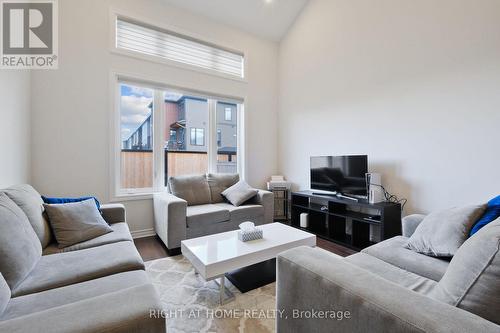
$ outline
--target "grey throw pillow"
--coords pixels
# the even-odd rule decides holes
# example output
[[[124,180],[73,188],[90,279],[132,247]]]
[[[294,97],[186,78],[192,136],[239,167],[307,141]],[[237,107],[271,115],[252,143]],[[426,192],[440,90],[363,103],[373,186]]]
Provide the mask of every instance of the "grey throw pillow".
[[[45,208],[56,239],[60,248],[67,247],[85,241],[89,240],[113,231],[111,227],[107,224],[96,207],[94,199],[90,199],[81,202],[61,204],[44,204]]]
[[[255,196],[259,191],[251,187],[244,181],[240,179],[240,181],[223,191],[221,195],[225,197],[229,202],[235,206],[239,206]]]
[[[0,193],[0,272],[11,289],[15,288],[21,282],[26,278],[41,258],[42,250],[41,244],[26,215],[5,193]]]
[[[499,251],[500,245],[500,219],[497,219],[484,227],[465,242],[457,252],[451,261],[443,277],[429,295],[430,297],[473,313],[495,323],[500,325],[500,318],[499,314],[500,304],[500,255]]]
[[[458,207],[432,213],[425,217],[423,221],[418,226],[408,241],[407,248],[426,255],[440,257],[452,257],[467,238],[470,230],[475,222],[481,217],[485,210],[486,205],[471,205],[473,206]]]
[[[52,241],[51,231],[47,220],[43,213],[44,209],[43,205],[43,201],[40,194],[31,186],[27,184],[20,185],[16,185],[4,190],[8,197],[16,203],[26,215],[41,243],[43,249]]]
[[[3,277],[1,273],[0,276],[0,317],[5,310],[10,300],[11,296],[11,291],[7,283]]]
[[[224,198],[221,194],[222,192],[239,181],[239,174],[212,174],[207,174],[207,178],[211,194],[211,203],[224,203]]]
[[[196,205],[209,204],[211,200],[210,190],[206,175],[190,175],[186,176],[182,176],[170,177],[168,183],[169,189],[172,194],[182,199],[187,201],[188,206]]]

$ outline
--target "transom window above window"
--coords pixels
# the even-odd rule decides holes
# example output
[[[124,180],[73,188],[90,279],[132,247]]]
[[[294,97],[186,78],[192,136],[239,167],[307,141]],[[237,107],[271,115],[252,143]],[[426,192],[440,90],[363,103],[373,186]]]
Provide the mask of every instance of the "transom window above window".
[[[170,31],[131,20],[117,17],[116,26],[116,48],[165,59],[213,71],[219,73],[242,78],[244,77],[244,58],[243,54],[233,51],[228,50],[218,46]]]

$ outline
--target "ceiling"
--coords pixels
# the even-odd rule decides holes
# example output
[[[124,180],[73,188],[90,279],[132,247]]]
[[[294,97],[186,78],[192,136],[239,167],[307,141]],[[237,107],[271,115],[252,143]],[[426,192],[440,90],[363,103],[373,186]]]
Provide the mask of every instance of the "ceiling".
[[[308,0],[163,0],[169,4],[204,16],[221,23],[226,24],[261,37],[275,41],[281,40],[288,30]]]

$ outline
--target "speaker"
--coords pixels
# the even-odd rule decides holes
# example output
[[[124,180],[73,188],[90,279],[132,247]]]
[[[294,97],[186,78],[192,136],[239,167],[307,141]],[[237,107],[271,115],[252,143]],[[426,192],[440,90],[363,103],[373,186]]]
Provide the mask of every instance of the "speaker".
[[[380,202],[385,201],[385,199],[384,192],[382,188],[381,175],[378,173],[366,173],[366,183],[369,203],[376,203]]]

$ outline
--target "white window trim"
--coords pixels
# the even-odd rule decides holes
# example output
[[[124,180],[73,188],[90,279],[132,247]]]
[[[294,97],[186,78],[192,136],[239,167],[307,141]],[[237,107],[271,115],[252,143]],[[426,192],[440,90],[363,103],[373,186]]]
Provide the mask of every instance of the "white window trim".
[[[243,51],[226,46],[222,41],[215,41],[207,37],[170,25],[139,16],[125,11],[114,8],[110,8],[109,21],[109,42],[110,52],[116,54],[129,57],[170,66],[196,72],[241,82],[248,83],[246,76],[247,54]],[[116,22],[119,17],[139,22],[146,22],[150,25],[169,31],[211,44],[216,45],[228,51],[242,54],[243,58],[242,72],[243,77],[234,76],[229,74],[221,73],[208,69],[171,60],[123,49],[117,47],[116,34]]]
[[[154,155],[153,168],[153,188],[121,190],[120,186],[121,166],[121,140],[120,131],[121,127],[120,116],[121,112],[120,107],[121,93],[119,87],[120,83],[135,84],[157,90],[168,90],[185,94],[194,94],[200,97],[207,98],[209,102],[209,120],[211,131],[205,132],[205,140],[208,145],[207,152],[209,157],[208,166],[208,172],[212,173],[217,171],[217,125],[216,112],[217,102],[235,103],[237,107],[237,169],[241,179],[246,180],[245,138],[244,119],[244,97],[225,97],[210,93],[205,93],[185,88],[180,88],[164,83],[155,82],[139,75],[115,71],[110,72],[110,90],[113,94],[113,98],[110,98],[110,135],[109,156],[110,202],[118,202],[132,200],[146,200],[151,199],[154,193],[165,191],[164,159],[161,154]],[[165,113],[163,99],[159,94],[155,93],[154,104],[161,107],[153,107],[153,146],[154,152],[163,149],[164,130],[163,126]]]

